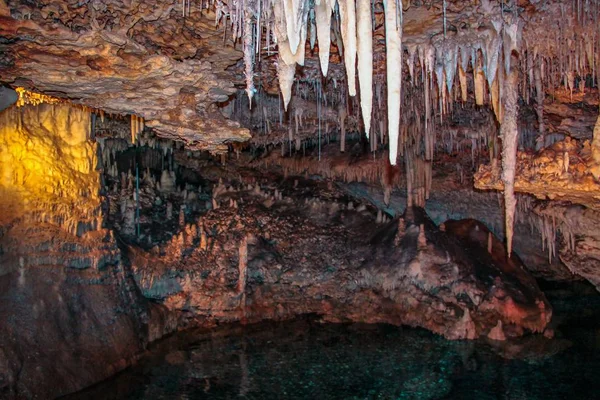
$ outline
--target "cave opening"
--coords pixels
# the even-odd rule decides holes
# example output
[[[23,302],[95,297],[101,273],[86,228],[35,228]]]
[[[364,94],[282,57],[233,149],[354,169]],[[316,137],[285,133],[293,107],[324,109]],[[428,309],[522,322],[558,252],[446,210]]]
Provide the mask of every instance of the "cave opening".
[[[553,399],[597,397],[600,366],[600,32],[598,1],[475,0],[471,1],[334,0],[82,1],[47,0],[27,2],[0,0],[0,381],[0,399],[329,398],[393,398],[438,399],[467,398]]]

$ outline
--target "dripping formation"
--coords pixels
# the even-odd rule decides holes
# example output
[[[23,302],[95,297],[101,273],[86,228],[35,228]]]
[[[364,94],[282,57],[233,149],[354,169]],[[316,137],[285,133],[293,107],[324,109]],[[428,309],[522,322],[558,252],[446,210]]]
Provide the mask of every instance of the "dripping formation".
[[[505,116],[505,104],[520,86],[522,99],[529,102],[534,100],[539,123],[538,141],[544,141],[543,93],[563,85],[573,94],[575,76],[585,86],[586,76],[590,76],[592,84],[596,81],[598,56],[593,39],[599,32],[592,27],[598,6],[594,1],[573,8],[551,4],[548,11],[558,13],[561,36],[556,37],[555,43],[580,43],[576,54],[554,53],[559,46],[542,48],[554,41],[544,41],[542,46],[538,45],[533,27],[522,34],[525,21],[534,26],[541,23],[536,13],[532,16],[515,4],[486,1],[472,7],[475,18],[461,22],[459,26],[448,23],[457,5],[444,1],[440,17],[442,30],[429,40],[410,37],[402,41],[403,5],[401,1],[345,1],[316,1],[313,10],[308,2],[299,1],[260,6],[260,19],[268,36],[271,32],[279,50],[278,79],[286,111],[292,98],[293,82],[297,83],[296,96],[305,97],[320,97],[321,84],[310,87],[310,82],[295,79],[296,65],[304,66],[306,29],[316,29],[316,34],[311,31],[311,49],[317,37],[321,74],[327,79],[331,46],[329,33],[333,33],[338,54],[343,61],[345,73],[340,78],[346,81],[346,95],[339,99],[339,109],[355,108],[355,101],[360,104],[360,120],[356,121],[358,130],[362,127],[367,138],[370,136],[373,92],[380,98],[382,90],[387,92],[387,103],[377,100],[375,115],[387,119],[387,129],[376,132],[389,147],[389,161],[393,167],[408,144],[403,133],[407,128],[400,114],[414,112],[425,124],[425,162],[433,159],[436,132],[459,103],[471,102],[470,91],[477,106],[490,105],[499,126],[512,125],[501,129],[499,144],[495,143],[495,132],[484,136],[489,145],[491,163],[502,153],[502,170],[506,196],[506,229],[509,253],[511,249],[514,205],[512,165],[516,156],[516,129],[511,123],[517,116],[519,110],[511,108]],[[381,18],[385,29],[385,77],[379,68],[374,75],[373,64],[381,59],[381,45],[373,46],[372,34]],[[411,85],[422,89],[421,104],[410,101],[408,111],[403,108],[410,89],[402,89],[405,67],[408,72]],[[346,112],[340,111],[341,149],[345,150]],[[260,42],[249,46],[244,43],[245,60],[260,47]],[[357,70],[360,89],[358,101],[355,80]],[[561,78],[557,65],[570,72]],[[370,148],[377,149],[377,139],[372,139]],[[246,80],[252,71],[246,62]],[[415,9],[415,5],[408,4],[408,13]],[[233,10],[242,5],[232,2]],[[592,34],[584,37],[583,30]],[[512,66],[513,53],[517,57]],[[409,127],[408,135],[415,135]],[[403,53],[409,56],[403,61]],[[250,93],[250,83],[246,90]]]

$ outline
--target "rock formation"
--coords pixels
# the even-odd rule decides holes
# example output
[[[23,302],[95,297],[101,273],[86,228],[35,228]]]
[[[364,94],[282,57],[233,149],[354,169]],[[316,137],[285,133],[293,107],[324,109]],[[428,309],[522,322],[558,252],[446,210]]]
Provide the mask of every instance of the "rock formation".
[[[451,339],[487,338],[497,341],[540,331],[549,336],[552,309],[533,277],[561,281],[587,280],[600,290],[600,119],[598,115],[600,68],[600,1],[504,1],[284,0],[134,1],[0,0],[0,293],[0,345],[0,397],[53,398],[88,386],[130,365],[150,342],[173,330],[233,321],[282,320],[313,312],[325,321],[382,322],[423,327]]]

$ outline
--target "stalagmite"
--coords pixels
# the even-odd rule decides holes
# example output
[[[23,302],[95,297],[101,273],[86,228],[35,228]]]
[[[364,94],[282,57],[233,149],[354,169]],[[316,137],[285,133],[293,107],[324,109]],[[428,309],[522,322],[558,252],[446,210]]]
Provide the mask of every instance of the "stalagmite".
[[[388,101],[388,117],[389,153],[389,157],[391,165],[396,165],[398,148],[401,98],[401,82],[402,72],[397,69],[402,66],[402,21],[401,17],[402,1],[390,0],[384,0],[385,16],[386,40],[386,57]],[[396,8],[398,3],[399,9]]]
[[[321,0],[315,3],[315,14],[318,42],[320,63],[323,76],[327,76],[330,52],[331,34],[331,28],[332,2],[335,0]]]
[[[373,50],[372,33],[371,0],[358,0],[357,5],[358,63],[361,108],[365,129],[365,133],[368,139],[370,133],[372,104],[373,100],[373,92],[372,88],[373,82]]]
[[[509,73],[505,82],[505,86],[504,113],[501,125],[502,151],[502,178],[504,185],[505,215],[505,225],[508,257],[512,252],[512,247],[514,220],[516,204],[516,198],[514,192],[514,186],[518,137],[517,119],[518,115],[518,71],[514,65]]]
[[[341,24],[341,31],[344,48],[344,61],[347,75],[348,93],[351,97],[356,95],[356,54],[357,56],[356,15],[355,0],[338,0]]]

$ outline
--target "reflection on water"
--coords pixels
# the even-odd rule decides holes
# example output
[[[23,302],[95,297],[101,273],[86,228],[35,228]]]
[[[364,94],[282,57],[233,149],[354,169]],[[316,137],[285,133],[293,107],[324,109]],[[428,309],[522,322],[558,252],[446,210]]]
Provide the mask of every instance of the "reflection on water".
[[[449,341],[423,330],[377,325],[343,325],[321,324],[308,320],[284,323],[265,323],[251,326],[224,328],[212,333],[188,332],[168,339],[152,350],[152,354],[137,366],[104,383],[67,399],[392,399],[593,399],[599,394],[600,348],[600,331],[597,327],[583,327],[572,330],[574,337],[585,340],[547,339],[537,336],[496,347],[491,342]]]

